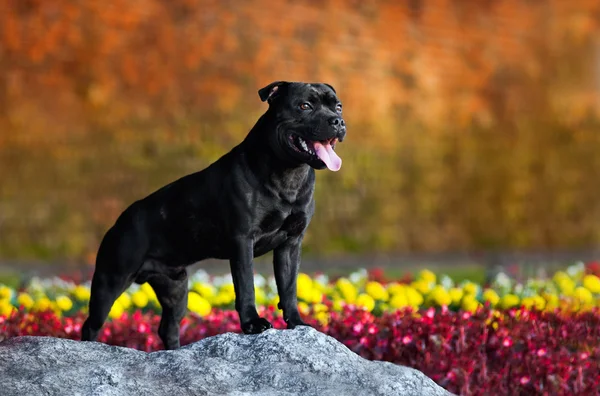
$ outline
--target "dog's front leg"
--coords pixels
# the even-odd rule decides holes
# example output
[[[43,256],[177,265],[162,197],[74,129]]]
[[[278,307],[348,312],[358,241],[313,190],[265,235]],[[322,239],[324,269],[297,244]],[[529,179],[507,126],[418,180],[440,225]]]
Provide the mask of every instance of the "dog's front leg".
[[[234,243],[232,255],[230,261],[231,270],[236,297],[235,302],[235,308],[239,315],[242,331],[246,334],[257,334],[273,327],[265,318],[260,318],[256,309],[255,300],[253,265],[253,241],[248,238],[237,238]]]
[[[300,237],[288,240],[285,244],[278,247],[274,250],[274,272],[280,301],[278,307],[283,310],[284,318],[288,328],[292,329],[300,325],[307,325],[301,318],[298,310],[297,295],[297,277],[300,265],[301,241]]]

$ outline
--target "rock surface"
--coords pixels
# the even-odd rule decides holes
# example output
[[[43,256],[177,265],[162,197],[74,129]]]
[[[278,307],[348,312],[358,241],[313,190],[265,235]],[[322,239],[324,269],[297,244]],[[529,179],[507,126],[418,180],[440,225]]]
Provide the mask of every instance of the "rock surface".
[[[324,395],[340,396],[361,395],[451,395],[419,371],[385,362],[369,361],[360,357],[335,339],[308,327],[300,327],[294,330],[270,330],[258,335],[243,335],[228,333],[208,338],[173,351],[161,351],[150,353],[93,342],[84,342],[48,337],[15,337],[0,343],[0,394],[5,396],[22,395],[212,395]]]

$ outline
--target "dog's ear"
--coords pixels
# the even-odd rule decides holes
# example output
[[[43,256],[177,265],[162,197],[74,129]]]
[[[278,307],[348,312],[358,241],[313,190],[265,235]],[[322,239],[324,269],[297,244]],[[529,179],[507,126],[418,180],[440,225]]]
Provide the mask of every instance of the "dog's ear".
[[[260,98],[262,102],[264,102],[268,100],[270,103],[270,101],[281,87],[285,84],[287,84],[287,82],[283,81],[276,81],[259,90],[258,93]]]
[[[323,84],[327,86],[333,91],[333,92],[337,94],[337,93],[333,86],[329,84],[325,83]]]

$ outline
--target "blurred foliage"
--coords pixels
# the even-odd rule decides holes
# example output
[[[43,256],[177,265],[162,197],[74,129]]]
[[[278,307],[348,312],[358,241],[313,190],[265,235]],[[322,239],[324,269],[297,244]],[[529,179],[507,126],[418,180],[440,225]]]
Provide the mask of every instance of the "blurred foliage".
[[[184,0],[160,1],[6,0],[0,3],[0,257],[92,259],[103,234],[127,205],[184,174],[200,170],[238,143],[265,109],[255,91],[274,80],[326,81],[334,85],[343,101],[350,133],[338,151],[345,162],[340,173],[318,172],[317,211],[304,244],[306,251],[318,253],[369,251],[445,251],[511,248],[578,248],[600,243],[600,161],[599,44],[600,4],[597,0],[532,2],[516,0],[480,1],[358,1],[292,2]]]

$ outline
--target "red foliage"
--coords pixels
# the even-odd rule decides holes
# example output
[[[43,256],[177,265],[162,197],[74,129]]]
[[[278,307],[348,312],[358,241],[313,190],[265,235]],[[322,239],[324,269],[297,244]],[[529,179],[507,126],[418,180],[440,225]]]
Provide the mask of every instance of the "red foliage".
[[[597,276],[600,277],[600,261],[594,261],[586,263],[585,268],[585,272],[588,274],[592,274]]]
[[[419,369],[449,391],[463,395],[504,394],[550,394],[554,395],[593,394],[600,386],[600,311],[569,315],[521,310],[511,310],[501,317],[496,317],[492,311],[483,309],[474,314],[430,309],[415,315],[408,310],[376,316],[364,311],[347,308],[343,313],[332,313],[329,325],[323,326],[310,317],[304,318],[319,330],[339,340],[353,351],[368,359],[389,361]],[[73,318],[58,318],[52,313],[33,314],[18,312],[8,319],[0,318],[0,339],[22,335],[46,335],[64,338],[78,339],[84,318],[81,314]],[[125,314],[121,319],[107,322],[100,336],[101,342],[149,351],[163,349],[156,333],[159,316],[137,312],[131,315]],[[182,321],[182,345],[225,332],[239,332],[237,313],[233,311],[216,311],[207,317],[188,316]],[[285,328],[283,320],[272,308],[261,313],[279,329]]]
[[[380,267],[372,267],[367,269],[367,277],[369,281],[376,281],[381,283],[386,284],[393,281],[405,284],[411,283],[415,279],[411,273],[404,273],[400,278],[391,279],[385,274],[385,270]]]

